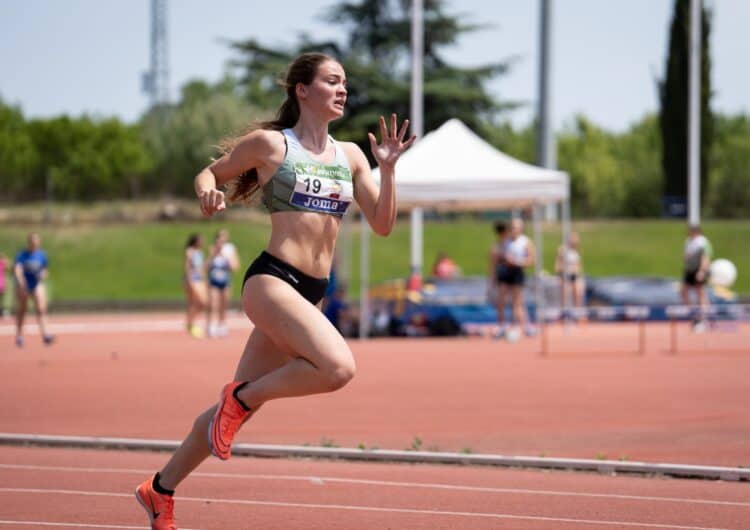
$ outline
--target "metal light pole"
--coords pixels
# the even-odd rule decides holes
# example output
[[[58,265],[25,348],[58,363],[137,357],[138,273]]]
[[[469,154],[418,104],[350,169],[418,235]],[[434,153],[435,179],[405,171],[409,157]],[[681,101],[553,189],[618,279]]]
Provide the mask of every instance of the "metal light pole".
[[[688,221],[690,225],[698,225],[700,221],[700,143],[701,139],[700,130],[701,56],[701,18],[702,4],[701,0],[690,0],[690,36],[689,59],[688,144]]]
[[[411,131],[420,139],[423,135],[423,65],[424,45],[423,0],[412,0],[411,49],[412,53],[411,60],[412,71],[411,86]],[[422,239],[423,211],[421,207],[414,207],[411,212],[411,234],[410,286],[420,285],[423,257],[423,243]]]
[[[550,87],[550,77],[552,58],[552,0],[540,0],[539,39],[539,59],[537,117],[537,164],[542,167],[550,169],[556,169],[556,145],[552,122],[552,103]],[[545,216],[546,220],[554,220],[557,216],[556,205],[551,204],[546,207]]]

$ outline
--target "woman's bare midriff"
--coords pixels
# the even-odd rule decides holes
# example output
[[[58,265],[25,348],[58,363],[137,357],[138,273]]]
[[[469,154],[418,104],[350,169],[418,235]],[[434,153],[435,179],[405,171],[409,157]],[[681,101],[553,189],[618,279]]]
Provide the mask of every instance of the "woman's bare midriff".
[[[271,214],[272,228],[271,238],[267,247],[268,252],[310,276],[317,278],[328,278],[333,260],[336,239],[342,218],[331,215],[311,212],[282,211]]]

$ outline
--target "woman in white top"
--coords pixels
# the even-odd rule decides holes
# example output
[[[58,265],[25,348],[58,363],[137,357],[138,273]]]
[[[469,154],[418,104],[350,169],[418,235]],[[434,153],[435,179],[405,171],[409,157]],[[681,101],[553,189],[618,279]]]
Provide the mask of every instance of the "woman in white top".
[[[516,323],[521,326],[527,336],[535,335],[535,329],[530,325],[523,295],[525,280],[524,268],[535,264],[535,248],[532,241],[523,234],[523,220],[514,217],[510,226],[510,236],[504,247],[504,255],[503,260],[505,265],[503,273],[499,279],[501,284],[510,290],[513,310],[513,316]]]
[[[560,277],[560,296],[561,306],[565,296],[565,292],[569,287],[572,294],[572,307],[579,307],[583,306],[585,285],[581,255],[579,250],[580,244],[580,240],[577,233],[573,232],[568,237],[568,242],[567,246],[561,245],[558,249],[555,265],[555,271]]]
[[[186,321],[188,333],[195,338],[203,338],[205,330],[196,323],[197,316],[205,309],[207,302],[207,292],[204,273],[203,239],[201,235],[194,233],[189,236],[185,248],[183,266],[183,284],[186,300]]]

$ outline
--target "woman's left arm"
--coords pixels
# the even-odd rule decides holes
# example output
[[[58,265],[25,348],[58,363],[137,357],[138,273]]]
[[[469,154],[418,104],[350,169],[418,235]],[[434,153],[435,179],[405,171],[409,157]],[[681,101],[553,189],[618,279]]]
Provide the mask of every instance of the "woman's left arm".
[[[379,122],[382,143],[378,144],[375,137],[372,133],[368,133],[372,152],[380,169],[380,190],[373,180],[368,162],[363,152],[354,144],[349,145],[348,153],[352,164],[354,183],[354,195],[360,208],[374,231],[379,235],[385,236],[389,235],[393,227],[397,213],[395,191],[395,166],[398,159],[404,151],[410,147],[416,138],[413,136],[404,142],[404,138],[409,121],[405,120],[398,130],[396,114],[392,114],[390,132],[386,126],[385,119],[381,116]]]

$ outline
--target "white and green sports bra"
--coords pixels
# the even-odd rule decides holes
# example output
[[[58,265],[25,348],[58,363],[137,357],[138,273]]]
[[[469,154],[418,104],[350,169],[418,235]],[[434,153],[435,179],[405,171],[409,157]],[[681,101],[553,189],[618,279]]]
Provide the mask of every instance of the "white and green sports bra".
[[[330,137],[334,143],[336,152],[335,160],[328,164],[315,161],[303,147],[292,129],[283,129],[283,133],[286,145],[285,157],[278,169],[262,188],[263,200],[270,213],[281,211],[307,211],[327,214],[342,217],[353,199],[353,179],[350,166],[345,153],[338,143]]]

